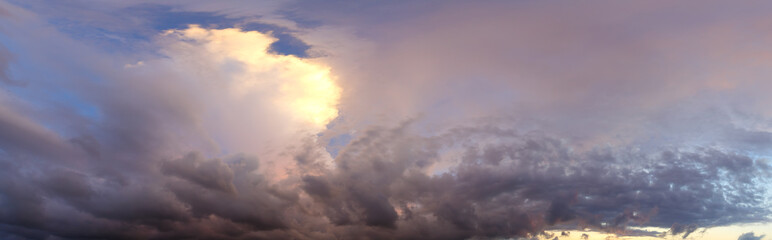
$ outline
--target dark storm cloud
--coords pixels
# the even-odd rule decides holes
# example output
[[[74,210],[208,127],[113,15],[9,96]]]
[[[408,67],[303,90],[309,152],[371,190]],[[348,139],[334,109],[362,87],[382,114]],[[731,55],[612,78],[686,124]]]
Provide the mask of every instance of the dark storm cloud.
[[[222,159],[207,159],[196,153],[191,153],[180,159],[164,159],[158,152],[168,139],[157,130],[165,122],[153,117],[152,111],[136,112],[134,106],[141,103],[124,102],[112,107],[105,117],[114,120],[112,124],[104,124],[99,138],[82,137],[67,141],[60,141],[54,133],[43,131],[41,127],[19,120],[20,126],[5,124],[12,133],[4,136],[24,139],[12,139],[2,145],[2,183],[0,187],[0,203],[4,206],[0,212],[0,222],[28,230],[18,232],[32,231],[67,238],[95,237],[102,238],[174,238],[182,236],[209,236],[221,239],[220,234],[242,234],[256,229],[260,230],[281,228],[283,224],[279,213],[285,206],[294,203],[293,194],[265,185],[260,177],[250,173],[258,168],[255,159],[238,156],[230,157],[228,165]],[[69,166],[62,166],[68,155],[79,157]],[[193,231],[201,223],[210,227]],[[70,166],[87,166],[75,172]],[[65,150],[48,153],[57,149]]]
[[[633,234],[626,226],[672,226],[672,234],[688,235],[695,226],[706,227],[768,219],[769,210],[763,206],[762,189],[754,181],[765,180],[769,173],[767,163],[736,154],[706,148],[693,151],[669,150],[651,156],[624,149],[601,149],[580,153],[570,150],[564,141],[538,133],[519,133],[494,127],[460,128],[432,137],[415,134],[409,123],[397,128],[376,128],[365,132],[342,150],[334,169],[317,168],[301,179],[300,188],[268,184],[256,171],[259,166],[255,159],[242,156],[214,159],[191,153],[179,159],[152,161],[145,164],[159,170],[132,174],[123,182],[58,167],[38,168],[39,174],[30,174],[8,156],[3,159],[2,204],[7,207],[0,211],[0,218],[8,234],[28,237],[52,235],[64,238],[98,237],[107,238],[173,238],[199,236],[218,238],[272,238],[329,239],[341,238],[404,239],[451,239],[534,236],[554,224],[571,225],[612,232]],[[300,148],[297,152],[305,165],[314,166],[319,157]],[[432,168],[448,161],[458,164],[445,170]],[[119,152],[104,152],[99,156],[116,156]],[[301,194],[308,194],[310,202],[302,200]]]
[[[676,223],[670,228],[670,229],[668,233],[672,235],[682,235],[682,239],[686,239],[689,235],[697,230],[698,226],[693,224],[691,225],[684,225]]]
[[[405,225],[420,226],[425,234],[442,224],[449,225],[460,232],[454,238],[508,236],[526,236],[555,223],[573,223],[596,229],[622,233],[627,225],[643,226],[674,227],[673,234],[687,235],[695,230],[695,225],[705,227],[735,223],[768,220],[769,210],[763,207],[764,188],[753,183],[767,178],[769,173],[764,162],[757,162],[745,156],[708,149],[692,151],[669,150],[650,156],[627,150],[596,150],[585,153],[574,153],[560,140],[538,134],[514,135],[505,131],[478,129],[461,129],[433,138],[423,138],[403,133],[403,128],[391,130],[376,130],[364,133],[366,137],[353,141],[338,157],[338,168],[325,177],[305,177],[305,190],[323,206],[328,217],[338,224],[388,227]],[[459,165],[443,173],[425,174],[427,167],[438,163],[438,153],[450,147],[464,148]],[[498,139],[492,143],[474,144],[478,136]],[[376,211],[381,218],[376,223],[367,216]],[[371,198],[360,198],[361,191],[370,191]],[[412,237],[432,238],[427,234]],[[398,217],[393,217],[395,212],[402,212]],[[673,223],[689,224],[682,227]]]
[[[760,240],[764,238],[765,236],[766,235],[756,236],[753,232],[749,232],[741,235],[738,239],[739,240]]]
[[[270,230],[284,227],[281,211],[287,206],[295,203],[297,197],[295,192],[284,192],[274,186],[268,186],[261,176],[250,173],[257,169],[257,160],[241,156],[236,156],[231,159],[233,165],[224,165],[221,160],[206,160],[213,164],[219,165],[220,174],[210,174],[207,180],[213,182],[207,184],[201,180],[189,180],[195,184],[171,183],[170,188],[177,198],[188,205],[193,215],[197,217],[207,217],[212,214],[239,223],[244,224],[258,230]],[[215,183],[227,185],[214,188],[210,185]],[[229,174],[222,174],[222,172],[230,172],[234,172]],[[233,168],[240,168],[236,171],[230,170]],[[188,154],[186,158],[195,157]],[[213,191],[202,191],[207,188]]]
[[[13,83],[13,81],[10,77],[9,72],[9,66],[13,59],[13,55],[7,50],[5,46],[1,45],[0,46],[0,82],[6,83]],[[4,10],[0,7],[0,15],[2,15]]]
[[[70,150],[70,146],[54,133],[36,124],[32,123],[30,119],[21,115],[8,107],[12,104],[6,101],[4,106],[0,106],[0,142],[3,146],[3,150],[10,154],[18,154],[41,155],[49,157],[57,156],[62,157]]]
[[[235,188],[233,185],[233,172],[225,163],[218,159],[210,160],[205,159],[199,154],[190,154],[178,160],[165,163],[162,167],[162,171],[167,174],[179,177],[204,187],[229,193],[235,193]]]

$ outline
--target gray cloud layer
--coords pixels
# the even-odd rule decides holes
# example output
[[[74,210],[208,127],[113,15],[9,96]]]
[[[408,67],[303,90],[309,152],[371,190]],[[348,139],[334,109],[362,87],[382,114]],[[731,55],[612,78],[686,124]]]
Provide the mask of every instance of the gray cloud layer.
[[[750,232],[743,234],[737,239],[740,240],[760,240],[764,238],[765,236],[766,235],[756,236],[753,232]]]
[[[2,161],[2,203],[5,207],[0,213],[5,232],[31,238],[50,234],[65,238],[224,238],[391,239],[463,239],[471,237],[528,236],[554,225],[577,226],[625,234],[625,226],[649,226],[668,227],[686,224],[684,229],[673,227],[673,234],[691,233],[690,225],[704,227],[768,220],[769,210],[764,204],[765,188],[757,182],[769,179],[770,165],[744,156],[706,148],[691,152],[671,150],[654,155],[647,155],[628,150],[600,150],[575,154],[559,140],[536,133],[520,134],[498,128],[461,128],[431,138],[411,134],[407,126],[369,130],[347,146],[337,158],[337,168],[303,176],[300,182],[270,185],[253,171],[260,167],[255,159],[239,156],[210,160],[194,152],[180,159],[145,160],[146,172],[128,174],[122,170],[109,178],[96,172],[82,173],[62,167],[49,167],[19,162],[24,156],[50,161],[60,161],[27,151],[6,149]],[[428,168],[444,161],[459,161],[459,165],[440,172],[427,172]],[[460,151],[460,155],[448,158],[441,155],[448,151]],[[301,164],[314,165],[314,160],[304,159]],[[90,163],[107,159],[87,158]]]
[[[667,151],[651,156],[625,150],[600,150],[579,154],[573,153],[559,140],[538,134],[521,135],[495,128],[456,129],[447,134],[430,138],[423,138],[406,134],[403,128],[366,132],[367,137],[353,141],[337,159],[338,168],[327,175],[304,178],[305,191],[325,207],[325,214],[334,223],[343,225],[354,224],[388,229],[396,227],[399,238],[464,238],[474,236],[517,236],[537,232],[545,226],[563,223],[568,223],[611,231],[621,231],[628,225],[670,227],[675,223],[711,226],[739,222],[765,221],[770,213],[763,206],[765,188],[754,181],[769,177],[769,165],[740,155],[705,149],[694,152]],[[451,146],[463,149],[459,166],[440,174],[426,175],[423,170],[439,161],[439,152]],[[485,144],[476,143],[479,138],[494,138],[496,143]],[[386,238],[395,236],[387,230],[379,231]],[[437,229],[452,229],[456,231],[441,231]],[[688,230],[673,230],[681,233]]]

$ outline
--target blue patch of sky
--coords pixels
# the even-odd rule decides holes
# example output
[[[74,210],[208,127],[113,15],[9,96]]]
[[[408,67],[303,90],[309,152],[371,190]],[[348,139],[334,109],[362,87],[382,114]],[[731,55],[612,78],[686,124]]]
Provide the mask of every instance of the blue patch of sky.
[[[337,156],[342,148],[349,144],[353,137],[351,134],[341,134],[330,139],[329,143],[326,147],[327,152],[334,158],[337,157]]]
[[[22,84],[0,84],[1,88],[18,100],[26,105],[42,112],[53,110],[55,112],[59,110],[71,111],[84,118],[95,122],[101,120],[101,112],[98,107],[79,96],[70,89],[60,86],[57,82],[63,82],[73,73],[80,77],[98,81],[98,76],[72,62],[63,61],[60,68],[42,66],[24,54],[25,49],[8,37],[0,35],[0,44],[6,48],[15,56],[8,69],[13,71],[13,80]],[[63,135],[67,135],[64,129],[58,128],[57,119],[38,119],[38,123],[53,131]],[[68,72],[59,72],[63,70]]]
[[[43,113],[71,112],[78,116],[91,122],[99,122],[102,118],[102,113],[100,108],[71,92],[65,90],[47,89],[42,91],[38,90],[32,90],[28,87],[12,87],[5,88],[8,92],[12,93],[14,97],[22,101],[32,112]],[[47,129],[57,133],[62,136],[72,137],[78,134],[67,131],[69,126],[61,124],[63,119],[45,117],[48,115],[40,115],[34,114],[31,116],[34,121]]]
[[[165,30],[185,28],[192,23],[211,28],[224,28],[238,26],[246,30],[253,30],[263,32],[270,32],[279,40],[271,46],[271,50],[278,54],[293,55],[301,57],[307,57],[306,51],[310,46],[291,35],[291,30],[270,24],[254,23],[240,24],[244,19],[231,18],[211,12],[193,12],[177,11],[169,6],[153,4],[143,4],[115,11],[114,17],[129,24],[139,24],[135,26],[122,26],[114,27],[104,24],[81,22],[74,18],[52,18],[47,21],[64,33],[77,40],[86,42],[108,53],[130,53],[141,49],[151,52],[155,49],[147,49],[148,44],[153,36]],[[105,81],[85,67],[73,62],[63,64],[68,68],[64,74],[56,69],[42,69],[32,62],[26,61],[23,50],[18,47],[12,39],[0,34],[0,43],[16,56],[20,56],[11,63],[13,76],[21,82],[29,82],[31,86],[0,86],[13,95],[36,107],[49,107],[66,108],[87,119],[98,122],[102,119],[100,108],[80,97],[69,89],[46,86],[42,89],[33,85],[68,77],[79,77],[98,82]],[[42,123],[50,129],[65,134],[57,129],[53,129],[48,124]]]
[[[77,39],[81,39],[96,43],[100,47],[110,52],[134,52],[142,48],[146,48],[152,37],[166,30],[173,29],[184,29],[193,23],[202,27],[219,29],[233,27],[239,27],[245,30],[264,32],[270,32],[279,40],[271,45],[270,50],[274,53],[284,55],[292,55],[300,57],[308,57],[306,51],[311,47],[301,40],[292,35],[292,31],[284,27],[256,22],[245,22],[245,18],[234,18],[214,12],[202,12],[180,11],[170,6],[157,4],[141,4],[114,11],[115,22],[127,23],[127,26],[117,26],[113,27],[108,25],[82,22],[77,21],[76,18],[57,18],[48,21],[62,31]]]
[[[86,119],[90,122],[99,122],[103,119],[102,112],[100,107],[87,101],[83,98],[71,92],[67,91],[52,90],[47,92],[47,98],[34,104],[39,108],[46,108],[54,110],[52,111],[60,110],[72,112],[82,119]],[[40,119],[40,124],[64,137],[75,137],[82,133],[72,132],[68,131],[68,125],[61,125],[61,119]]]
[[[143,45],[144,45],[151,39],[145,34],[138,32],[119,31],[91,25],[73,19],[65,18],[54,18],[47,21],[60,31],[75,39],[88,42],[89,44],[109,53],[128,53],[136,51]]]
[[[5,90],[13,95],[16,99],[20,100],[30,107],[36,112],[57,112],[62,111],[71,112],[80,117],[88,120],[92,122],[98,122],[102,120],[102,111],[98,106],[88,101],[69,89],[56,87],[41,87],[40,83],[33,81],[40,78],[37,76],[60,77],[52,72],[46,72],[44,73],[37,73],[32,81],[28,85],[18,86],[11,86],[7,85],[3,86]],[[61,119],[40,118],[35,121],[50,130],[58,133],[64,136],[69,136],[66,127],[59,124]],[[23,69],[29,70],[31,67],[22,65]],[[21,75],[25,77],[31,75]]]
[[[223,28],[232,27],[243,20],[239,18],[232,18],[211,12],[200,12],[178,11],[174,10],[171,6],[152,4],[143,4],[126,8],[121,11],[125,14],[132,17],[137,18],[146,23],[150,28],[158,31],[162,31],[170,29],[183,29],[192,24],[196,24],[210,28]]]
[[[340,151],[352,141],[354,137],[355,137],[353,133],[347,133],[341,134],[331,137],[329,141],[325,147],[326,150],[330,155],[333,158],[337,157]],[[339,124],[344,123],[345,119],[342,114],[327,124],[326,129],[329,130],[335,128]],[[318,137],[322,137],[324,134],[324,132],[317,134]]]
[[[53,101],[64,103],[68,107],[72,108],[78,115],[95,121],[102,121],[102,113],[99,107],[74,94],[70,92],[62,91],[54,92],[51,97]]]
[[[287,55],[292,55],[303,58],[308,57],[307,50],[311,47],[301,40],[291,35],[292,31],[286,28],[270,24],[266,24],[257,22],[253,22],[240,25],[244,30],[251,31],[256,31],[265,33],[270,31],[274,37],[279,39],[270,46],[270,51],[276,54]]]

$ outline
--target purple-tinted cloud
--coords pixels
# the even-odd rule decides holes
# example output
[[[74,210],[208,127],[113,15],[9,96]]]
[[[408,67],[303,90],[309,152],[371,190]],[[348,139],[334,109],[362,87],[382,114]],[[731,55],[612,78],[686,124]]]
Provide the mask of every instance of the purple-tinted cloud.
[[[97,2],[1,1],[0,12],[0,239],[413,239],[561,238],[573,235],[590,238],[570,230],[592,230],[624,235],[693,237],[705,228],[770,221],[769,183],[772,179],[769,146],[772,141],[772,110],[767,106],[769,82],[768,6],[707,2],[699,4],[652,2],[641,3],[461,2],[326,2],[163,1],[149,5],[145,1]],[[668,232],[656,232],[629,227],[658,227]],[[291,42],[285,50],[274,45],[282,40]],[[748,232],[739,239],[762,239]]]

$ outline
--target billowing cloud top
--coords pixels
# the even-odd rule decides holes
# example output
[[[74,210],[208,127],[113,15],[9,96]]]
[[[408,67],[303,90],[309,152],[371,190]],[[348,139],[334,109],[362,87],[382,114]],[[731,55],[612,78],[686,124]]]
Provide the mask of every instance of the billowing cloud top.
[[[765,239],[770,233],[772,212],[772,108],[768,105],[772,48],[768,29],[770,4],[745,4],[714,2],[502,2],[410,1],[364,2],[114,1],[0,1],[0,239],[616,239]]]

